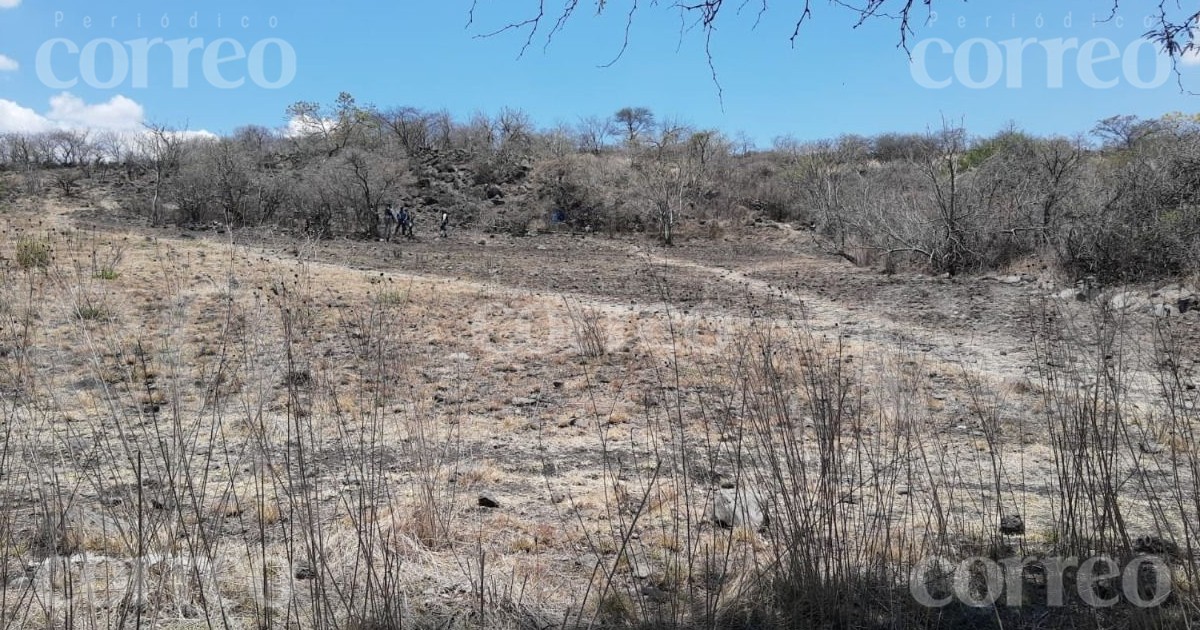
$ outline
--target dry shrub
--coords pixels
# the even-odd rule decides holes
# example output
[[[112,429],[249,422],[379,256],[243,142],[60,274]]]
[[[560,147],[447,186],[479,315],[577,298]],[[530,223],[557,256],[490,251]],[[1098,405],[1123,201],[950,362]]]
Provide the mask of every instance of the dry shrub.
[[[564,303],[571,323],[574,340],[578,351],[581,356],[589,358],[597,358],[603,356],[607,353],[608,339],[607,332],[603,320],[603,313],[597,308],[589,306],[584,306],[578,303],[572,304],[570,300],[564,298]]]

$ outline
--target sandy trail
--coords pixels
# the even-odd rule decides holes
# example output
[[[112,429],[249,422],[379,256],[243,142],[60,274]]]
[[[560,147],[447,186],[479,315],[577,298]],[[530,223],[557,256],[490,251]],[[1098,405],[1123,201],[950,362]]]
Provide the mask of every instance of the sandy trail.
[[[683,268],[703,274],[722,282],[736,284],[750,291],[793,305],[797,310],[797,318],[805,321],[812,330],[830,336],[838,334],[871,350],[902,349],[927,354],[938,361],[967,366],[998,381],[1026,378],[1035,372],[1037,358],[1031,350],[1013,352],[1013,348],[1029,347],[1029,342],[1001,333],[978,332],[965,337],[931,327],[898,322],[887,317],[812,294],[778,286],[750,275],[754,269],[743,271],[708,265],[652,253],[647,259],[654,265]],[[824,262],[797,253],[796,266],[820,264]]]

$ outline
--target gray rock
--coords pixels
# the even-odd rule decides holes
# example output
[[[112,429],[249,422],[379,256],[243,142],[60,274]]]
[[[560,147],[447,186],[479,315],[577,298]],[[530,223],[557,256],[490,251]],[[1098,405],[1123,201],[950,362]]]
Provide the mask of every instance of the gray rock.
[[[722,527],[730,528],[741,526],[753,529],[758,529],[768,524],[768,517],[759,500],[751,490],[744,489],[721,489],[714,495],[711,515],[713,522]]]
[[[585,553],[576,557],[574,561],[575,565],[589,571],[595,570],[601,563],[600,557],[592,553]]]
[[[653,571],[649,563],[643,558],[635,558],[630,565],[631,576],[637,579],[648,579],[653,575]]]
[[[1155,317],[1162,318],[1174,316],[1179,314],[1177,307],[1173,304],[1155,304],[1152,308],[1151,312]]]
[[[1148,439],[1140,442],[1139,447],[1141,451],[1147,454],[1158,454],[1163,452],[1166,450],[1164,444],[1152,439]]]
[[[1161,305],[1165,307],[1170,307],[1182,314],[1197,308],[1200,299],[1192,289],[1176,285],[1164,288],[1152,294],[1151,300],[1155,306]]]
[[[645,585],[640,589],[640,593],[649,601],[653,603],[660,604],[667,603],[671,598],[671,594],[664,590],[653,585]]]
[[[1169,289],[1159,291],[1152,295],[1155,303],[1164,303],[1168,304],[1175,303],[1184,298],[1190,297],[1191,293],[1180,289]]]
[[[1144,535],[1135,539],[1132,546],[1134,551],[1139,553],[1159,555],[1174,557],[1179,557],[1181,550],[1176,542],[1154,535]]]
[[[494,509],[500,507],[500,502],[493,497],[482,493],[478,498],[477,504],[481,507]]]
[[[642,580],[651,578],[654,574],[654,567],[649,558],[646,554],[645,550],[631,546],[624,551],[623,557],[631,576],[637,579]]]
[[[1025,532],[1025,525],[1023,519],[1020,515],[1012,514],[1001,517],[1000,523],[1000,533],[1004,535],[1023,535]]]
[[[293,568],[293,574],[296,580],[300,580],[303,581],[316,579],[317,574],[311,564],[306,560],[299,560]]]
[[[1109,300],[1108,304],[1111,309],[1116,310],[1144,309],[1150,306],[1150,300],[1143,296],[1135,292],[1129,291],[1115,293]]]

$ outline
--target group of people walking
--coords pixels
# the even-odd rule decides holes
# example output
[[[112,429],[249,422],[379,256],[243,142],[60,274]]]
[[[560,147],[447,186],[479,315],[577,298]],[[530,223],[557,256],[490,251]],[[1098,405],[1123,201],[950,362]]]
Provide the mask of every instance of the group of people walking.
[[[402,206],[397,210],[393,204],[389,204],[386,211],[387,218],[392,224],[388,230],[388,242],[398,233],[410,239],[414,238],[413,228],[414,224],[414,218],[407,208]],[[439,237],[444,238],[448,237],[449,215],[445,210],[440,212],[439,227]]]

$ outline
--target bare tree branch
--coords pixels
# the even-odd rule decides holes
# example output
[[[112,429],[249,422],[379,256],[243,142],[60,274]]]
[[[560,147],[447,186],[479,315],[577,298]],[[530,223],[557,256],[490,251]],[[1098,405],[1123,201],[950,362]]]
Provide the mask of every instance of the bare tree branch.
[[[917,18],[914,12],[923,6],[927,16],[932,16],[936,1],[940,7],[950,0],[829,0],[830,4],[858,15],[853,29],[873,20],[888,19],[898,22],[898,47],[907,51]],[[1183,0],[1158,0],[1155,25],[1144,35],[1161,46],[1162,50],[1176,60],[1188,52],[1197,50],[1195,33],[1200,26],[1200,11],[1183,8]],[[725,0],[675,0],[666,5],[684,15],[696,15],[696,24],[705,32],[705,53],[712,65],[711,42],[726,4]],[[491,37],[510,31],[528,31],[521,49],[522,56],[542,27],[547,14],[544,0],[537,0],[537,12],[528,18],[515,20],[476,37]],[[565,0],[546,36],[546,46],[563,31],[568,22],[577,17],[580,0]],[[632,0],[625,22],[621,48],[613,59],[600,67],[608,67],[619,61],[630,44],[630,34],[635,14],[640,7],[640,0]],[[813,18],[813,0],[793,0],[801,9],[788,42],[794,46],[803,26]],[[757,0],[758,9],[753,28],[757,27],[769,9],[768,0]],[[1115,19],[1123,0],[1111,0],[1110,13],[1103,21]],[[608,0],[592,0],[595,4],[595,15],[602,15],[609,6]],[[478,0],[473,0],[468,15],[468,28],[475,23]],[[738,13],[756,0],[742,0],[734,11]]]

